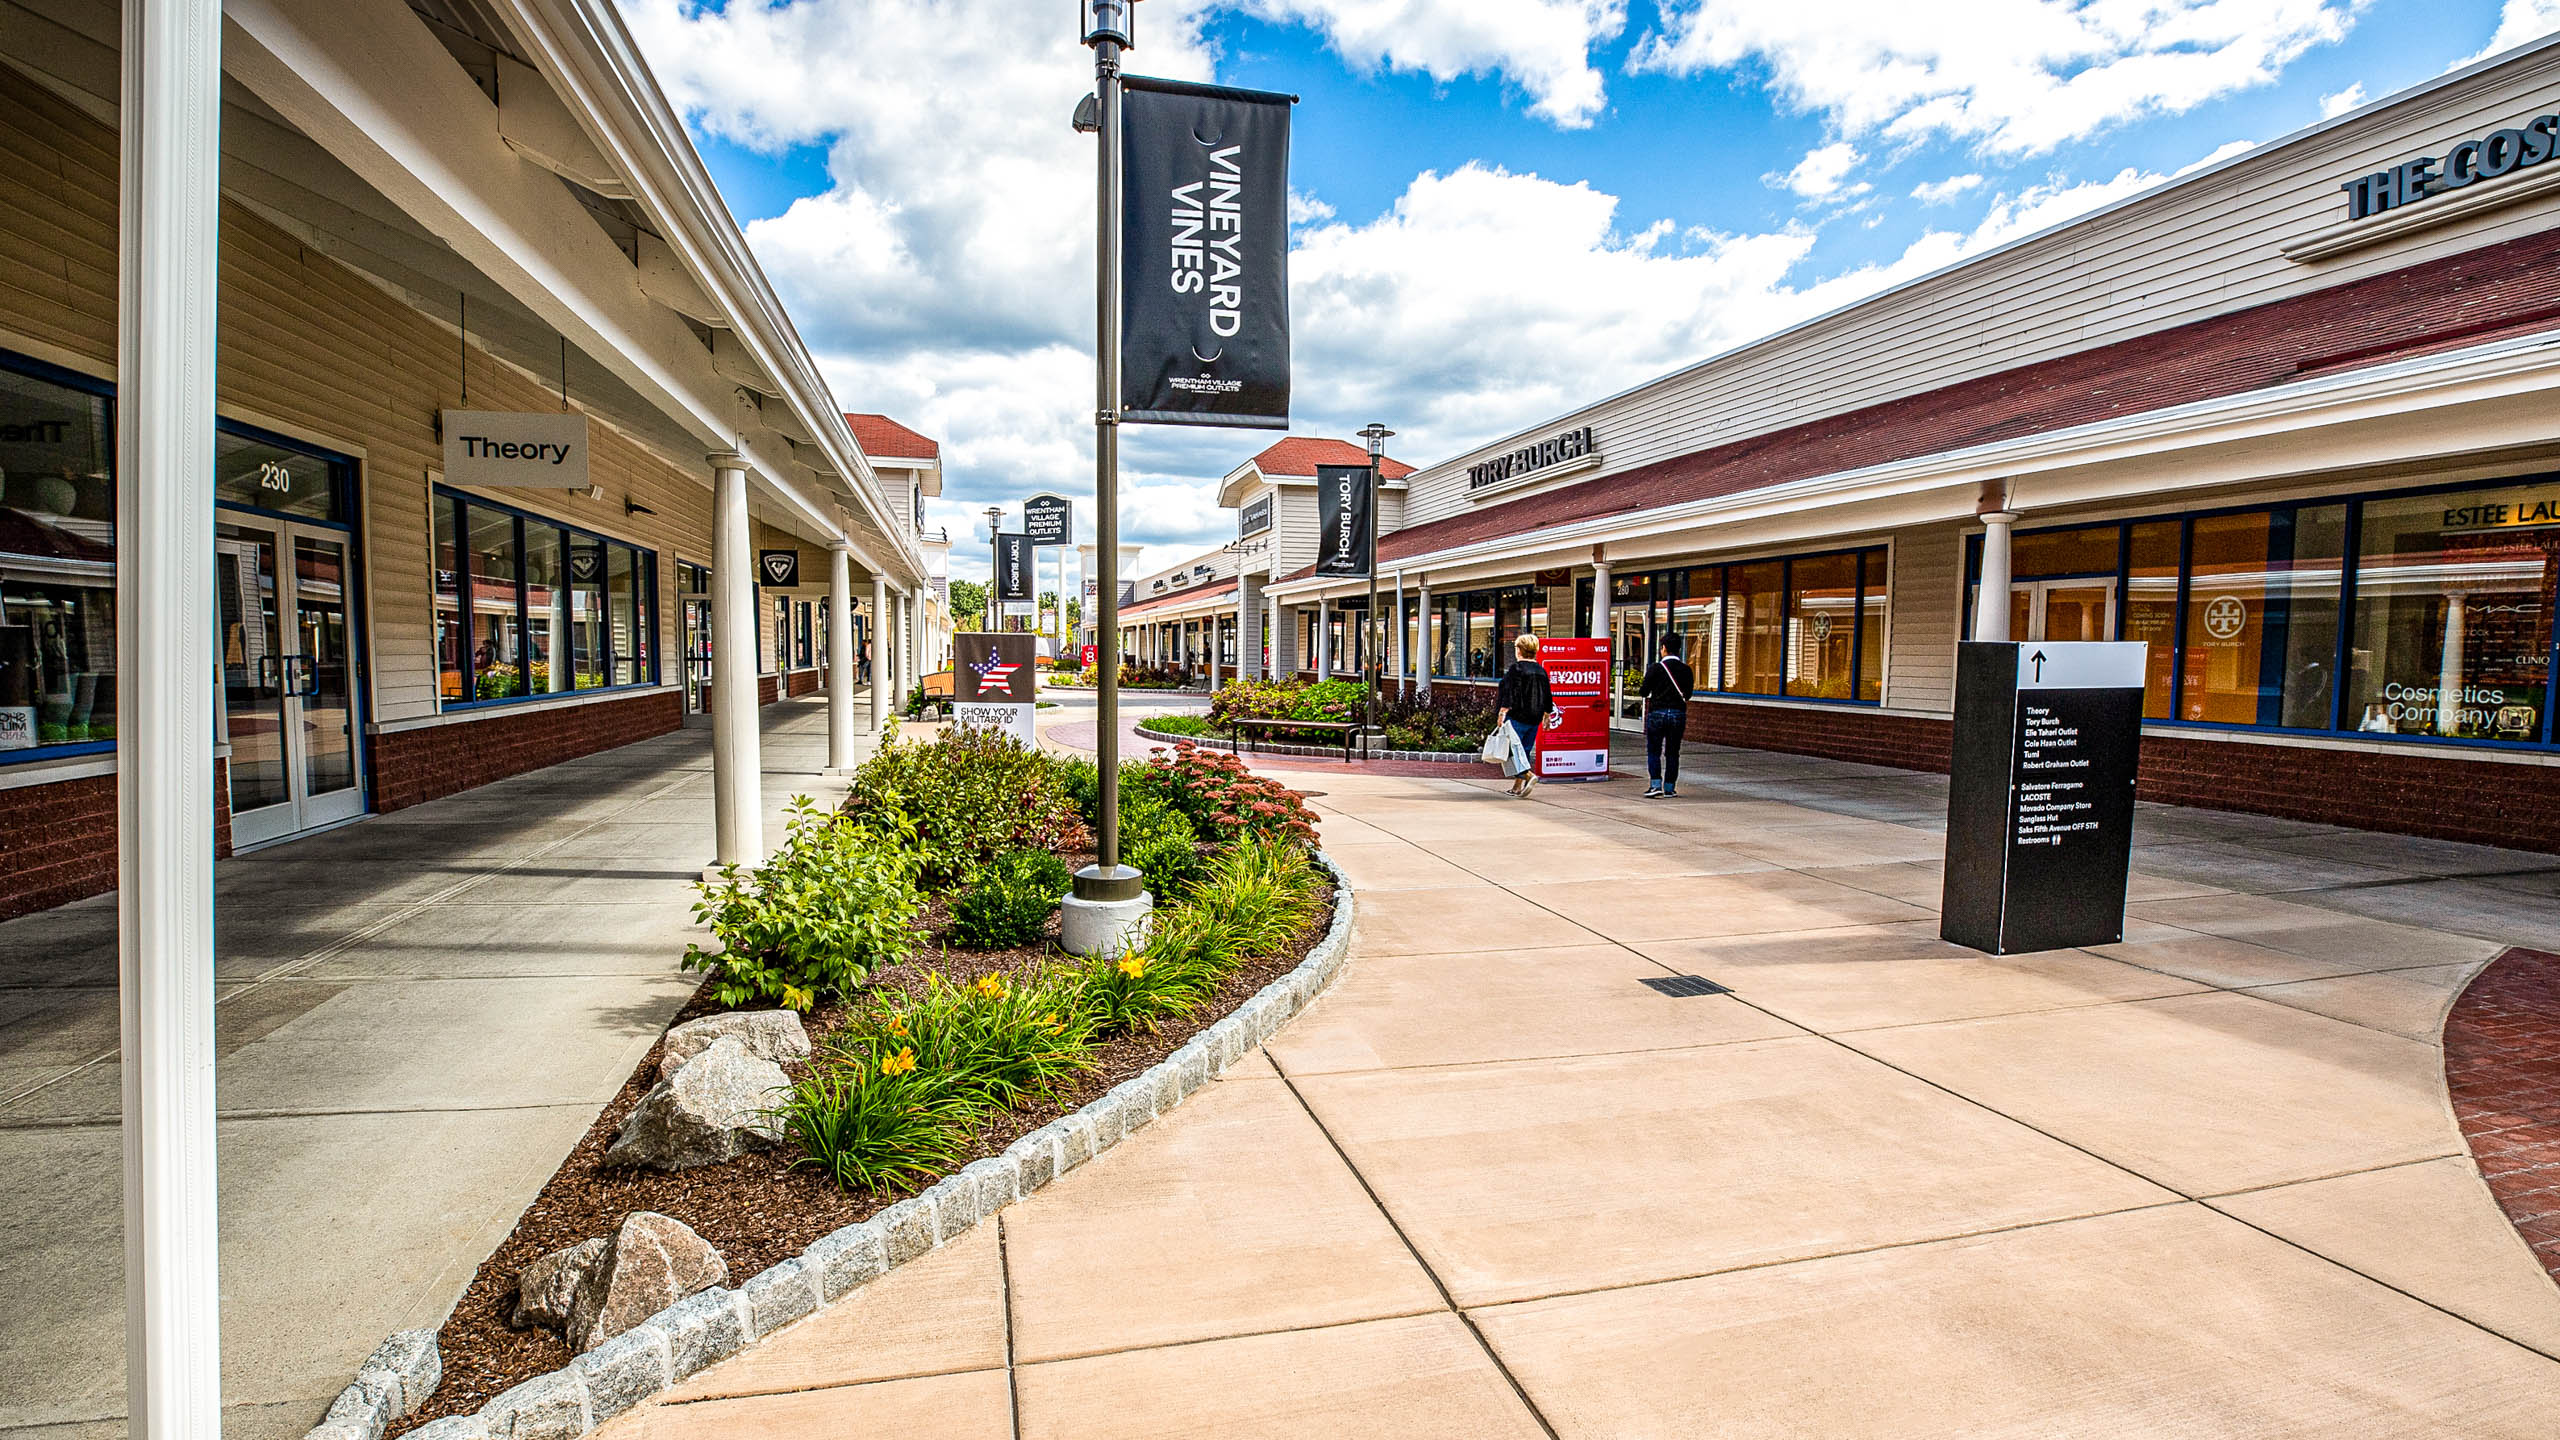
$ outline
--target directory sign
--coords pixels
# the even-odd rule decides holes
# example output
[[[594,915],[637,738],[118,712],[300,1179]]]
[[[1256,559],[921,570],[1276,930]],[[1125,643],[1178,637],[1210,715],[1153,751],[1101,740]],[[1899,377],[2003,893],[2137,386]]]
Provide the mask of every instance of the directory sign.
[[[1609,774],[1609,700],[1610,642],[1604,639],[1552,638],[1540,642],[1537,660],[1547,670],[1554,706],[1543,723],[1535,755],[1540,779],[1603,779]]]
[[[1942,902],[1942,938],[1995,955],[2112,943],[2122,940],[2148,645],[2140,642],[1966,642],[1960,646]]]

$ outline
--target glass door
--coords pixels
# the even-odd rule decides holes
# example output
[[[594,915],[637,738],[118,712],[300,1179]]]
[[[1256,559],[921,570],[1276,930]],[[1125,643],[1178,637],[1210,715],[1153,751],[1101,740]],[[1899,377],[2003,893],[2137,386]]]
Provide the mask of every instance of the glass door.
[[[2022,640],[2105,641],[2114,639],[2115,580],[2111,578],[2047,580],[2021,583],[2013,587],[2013,636]]]
[[[355,714],[355,659],[348,593],[348,541],[343,532],[225,511],[216,526],[216,592],[234,845],[248,846],[353,817],[363,809]]]
[[[1614,692],[1612,719],[1614,728],[1641,732],[1643,719],[1642,681],[1652,655],[1652,605],[1642,602],[1613,607],[1610,614],[1614,661]]]

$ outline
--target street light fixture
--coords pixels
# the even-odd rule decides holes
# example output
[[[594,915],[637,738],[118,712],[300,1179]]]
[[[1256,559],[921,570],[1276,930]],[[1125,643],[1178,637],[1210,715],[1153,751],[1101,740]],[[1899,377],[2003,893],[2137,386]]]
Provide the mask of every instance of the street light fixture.
[[[1377,537],[1382,517],[1381,490],[1383,442],[1397,433],[1374,421],[1356,433],[1365,441],[1369,460],[1369,503],[1368,550],[1365,567],[1369,585],[1362,664],[1366,686],[1365,731],[1371,746],[1384,731],[1379,721],[1378,700],[1386,631],[1378,611]]]

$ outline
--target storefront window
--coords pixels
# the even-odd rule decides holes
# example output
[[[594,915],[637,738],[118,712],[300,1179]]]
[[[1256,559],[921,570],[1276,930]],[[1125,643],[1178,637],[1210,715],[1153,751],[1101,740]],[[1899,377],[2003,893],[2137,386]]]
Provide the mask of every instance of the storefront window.
[[[2148,644],[2144,713],[2150,720],[2171,718],[2182,540],[2180,521],[2150,521],[2130,527],[2122,639]]]
[[[1502,668],[1495,629],[1495,615],[1490,595],[1481,592],[1466,597],[1464,628],[1466,651],[1464,675],[1476,678],[1497,678]]]
[[[1708,567],[1688,571],[1680,598],[1671,603],[1671,628],[1681,647],[1682,658],[1691,668],[1695,690],[1715,690],[1719,683],[1718,661],[1723,624],[1722,567]],[[1641,670],[1634,683],[1641,686]]]
[[[2192,523],[2179,707],[2180,718],[2210,723],[2326,728],[2330,724],[2345,507],[2326,506],[2201,517]]]
[[[1867,702],[1881,703],[1886,652],[1886,622],[1889,611],[1890,589],[1886,551],[1880,548],[1859,552],[1861,583],[1858,629],[1858,676],[1855,698]]]
[[[0,369],[0,756],[114,739],[116,693],[113,438],[109,401],[73,379]]]
[[[2555,568],[2560,568],[2560,482],[2545,481],[2367,503],[2363,508],[2355,588],[2355,625],[2346,712],[2350,723],[2367,732],[2513,741],[2544,739]]]
[[[447,705],[652,682],[655,678],[652,610],[647,579],[654,562],[649,552],[466,496],[439,491],[434,510],[440,689]],[[461,619],[459,590],[467,584],[471,600],[467,623]]]
[[[1731,666],[1725,689],[1740,693],[1774,695],[1782,692],[1786,637],[1783,597],[1785,561],[1771,560],[1727,567],[1727,651]]]
[[[1788,669],[1785,692],[1791,696],[1846,700],[1853,697],[1859,555],[1847,553],[1794,560],[1790,565],[1787,631]]]

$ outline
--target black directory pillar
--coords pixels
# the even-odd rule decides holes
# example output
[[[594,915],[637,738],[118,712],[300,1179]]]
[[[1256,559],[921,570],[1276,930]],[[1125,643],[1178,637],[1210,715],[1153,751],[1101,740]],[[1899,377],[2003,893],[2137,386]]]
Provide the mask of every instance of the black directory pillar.
[[[1965,642],[1960,648],[1942,907],[1942,938],[1995,955],[2118,942],[2122,939],[2147,647],[2143,643]]]

